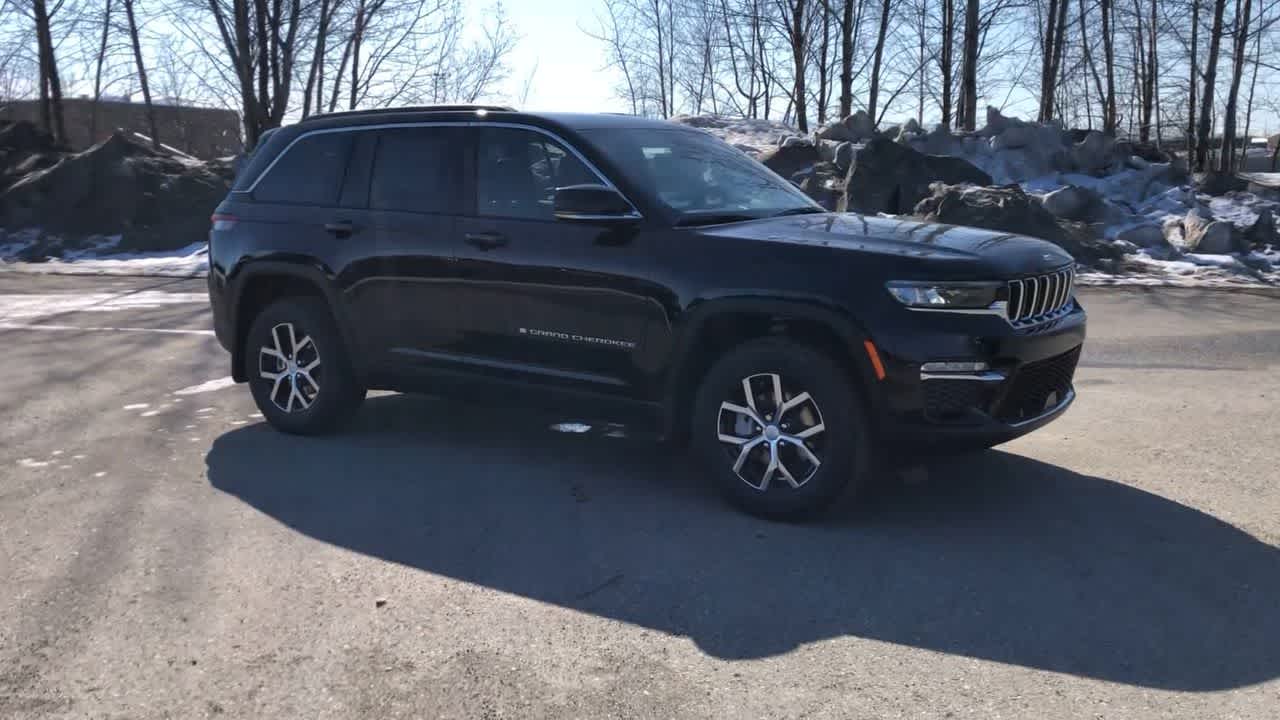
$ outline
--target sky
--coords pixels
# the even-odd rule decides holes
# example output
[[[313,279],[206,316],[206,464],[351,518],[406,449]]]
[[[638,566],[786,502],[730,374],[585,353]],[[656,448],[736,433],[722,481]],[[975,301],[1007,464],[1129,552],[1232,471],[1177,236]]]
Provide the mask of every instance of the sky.
[[[604,46],[581,29],[594,29],[602,0],[503,0],[509,19],[521,38],[511,58],[512,73],[498,94],[528,110],[539,111],[583,111],[587,112],[620,111],[626,109],[614,93],[615,73],[605,67]],[[519,102],[532,71],[532,81],[526,103]]]

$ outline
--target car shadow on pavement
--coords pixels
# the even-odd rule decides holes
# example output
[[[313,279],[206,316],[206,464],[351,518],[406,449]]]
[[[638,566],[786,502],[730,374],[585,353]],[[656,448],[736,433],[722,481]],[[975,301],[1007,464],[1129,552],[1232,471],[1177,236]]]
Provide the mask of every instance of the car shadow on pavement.
[[[260,424],[230,431],[217,439],[206,457],[211,484],[301,533],[369,556],[693,640],[705,652],[722,659],[760,658],[846,635],[1138,686],[1193,691],[1221,690],[1267,681],[1280,673],[1280,550],[1197,509],[1112,481],[997,450],[937,465],[925,485],[887,488],[814,524],[779,524],[748,517],[722,504],[684,460],[647,440],[553,434],[535,414],[480,408],[429,398],[391,395],[370,399],[346,433],[326,438],[290,438]]]

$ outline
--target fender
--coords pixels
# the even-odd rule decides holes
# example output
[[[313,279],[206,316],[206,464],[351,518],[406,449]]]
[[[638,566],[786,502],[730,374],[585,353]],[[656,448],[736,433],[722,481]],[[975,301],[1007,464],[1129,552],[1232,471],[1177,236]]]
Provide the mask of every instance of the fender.
[[[863,325],[847,310],[822,299],[809,296],[778,297],[774,296],[742,295],[719,297],[694,301],[676,324],[672,348],[672,357],[663,387],[664,426],[671,427],[681,396],[681,383],[691,380],[688,376],[695,364],[694,350],[708,323],[718,317],[740,314],[762,314],[808,321],[829,329],[839,340],[857,372],[855,381],[873,413],[883,406],[883,398],[862,342],[872,339]]]
[[[284,276],[304,281],[313,286],[325,300],[343,341],[348,350],[347,355],[357,376],[363,380],[367,375],[363,355],[359,350],[358,338],[353,334],[350,316],[336,287],[334,274],[329,268],[309,256],[277,254],[267,258],[242,259],[226,275],[229,315],[234,341],[232,352],[232,377],[238,382],[246,381],[243,370],[245,327],[238,327],[244,290],[254,279],[266,276]]]

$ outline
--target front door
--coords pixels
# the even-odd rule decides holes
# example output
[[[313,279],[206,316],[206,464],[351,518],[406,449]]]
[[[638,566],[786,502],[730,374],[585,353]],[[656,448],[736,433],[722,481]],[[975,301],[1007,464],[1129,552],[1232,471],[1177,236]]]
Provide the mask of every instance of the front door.
[[[656,362],[648,336],[652,328],[665,321],[659,287],[642,280],[651,253],[637,229],[556,221],[551,202],[556,186],[608,182],[574,152],[552,136],[532,128],[478,124],[469,129],[474,162],[475,213],[458,221],[459,302],[455,308],[460,352],[487,371],[551,385],[570,384],[612,394],[641,397],[651,393],[646,384]]]

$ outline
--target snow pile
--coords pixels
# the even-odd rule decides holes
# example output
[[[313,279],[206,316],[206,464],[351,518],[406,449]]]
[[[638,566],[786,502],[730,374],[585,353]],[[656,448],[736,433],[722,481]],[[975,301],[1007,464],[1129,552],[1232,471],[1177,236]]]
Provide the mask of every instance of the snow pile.
[[[144,275],[178,277],[198,277],[208,272],[207,244],[203,242],[195,243],[173,250],[146,252],[114,252],[121,240],[120,236],[92,236],[78,243],[66,244],[60,238],[44,235],[39,229],[31,228],[12,233],[0,230],[0,270],[38,274]],[[34,258],[31,254],[37,247],[39,251]]]
[[[1250,188],[1209,195],[1193,184],[1181,162],[1154,147],[1092,132],[1066,130],[1054,124],[1037,124],[1006,117],[989,108],[986,127],[977,132],[955,134],[940,126],[926,132],[913,121],[876,131],[861,113],[823,126],[809,137],[773,121],[696,117],[677,118],[681,122],[713,133],[774,167],[772,159],[784,146],[802,171],[789,177],[830,209],[859,206],[851,196],[833,203],[844,191],[844,178],[854,157],[874,137],[884,137],[924,154],[961,158],[989,175],[994,186],[1015,184],[1060,219],[1083,227],[1122,259],[1081,267],[1081,280],[1087,283],[1226,286],[1280,285],[1280,237],[1273,228],[1280,211],[1280,174],[1256,173],[1243,176],[1238,186]],[[798,156],[810,145],[811,163]],[[824,189],[820,198],[813,188]]]
[[[747,153],[754,156],[769,148],[776,147],[786,137],[794,136],[798,133],[794,128],[775,120],[713,116],[679,116],[673,121],[705,130]]]

